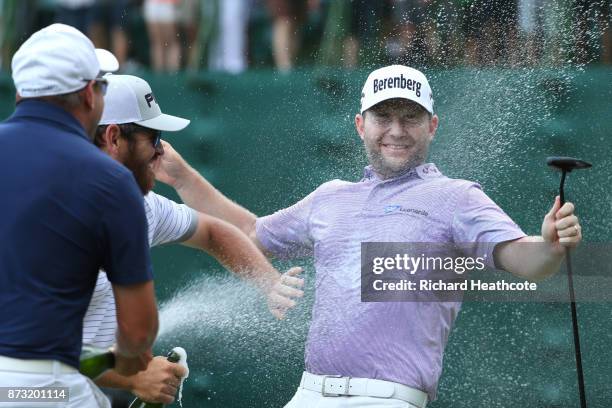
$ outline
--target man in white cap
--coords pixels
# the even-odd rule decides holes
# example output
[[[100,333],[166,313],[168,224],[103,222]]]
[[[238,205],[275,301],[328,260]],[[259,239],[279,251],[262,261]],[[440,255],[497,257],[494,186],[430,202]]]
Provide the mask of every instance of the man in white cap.
[[[577,245],[581,239],[580,227],[571,202],[561,207],[558,197],[542,223],[542,236],[527,236],[475,183],[446,177],[431,163],[425,163],[429,146],[436,132],[439,119],[434,113],[432,91],[424,74],[410,67],[395,65],[372,71],[363,87],[360,112],[355,117],[356,130],[364,144],[369,163],[359,183],[336,180],[325,183],[298,203],[268,216],[259,218],[226,198],[195,171],[167,144],[157,179],[176,187],[184,202],[197,210],[221,217],[242,228],[262,250],[279,258],[313,255],[317,276],[316,295],[306,347],[306,368],[296,394],[286,407],[354,407],[361,406],[422,408],[435,397],[442,366],[442,357],[449,333],[460,307],[460,301],[361,302],[361,242],[456,243],[475,243],[489,266],[505,270],[527,279],[542,279],[557,272],[567,248]],[[523,245],[534,242],[542,245]]]
[[[106,50],[95,50],[90,40],[73,27],[55,23],[35,33],[19,48],[12,60],[12,74],[17,92],[17,104],[14,114],[0,125],[0,180],[2,216],[0,220],[0,387],[65,387],[63,395],[48,402],[40,403],[40,391],[34,400],[19,400],[26,406],[99,407],[109,407],[109,402],[92,382],[78,373],[83,320],[100,268],[105,270],[115,293],[119,329],[115,339],[116,370],[128,375],[146,368],[157,331],[158,323],[147,238],[147,225],[140,192],[130,171],[101,152],[91,142],[103,110],[107,81],[99,76],[101,71],[112,71],[118,68],[117,60]]]
[[[179,243],[206,251],[235,273],[254,283],[266,296],[271,313],[279,318],[283,317],[287,309],[295,305],[293,298],[301,297],[303,281],[295,276],[300,272],[301,268],[291,268],[283,277],[241,230],[225,221],[198,212],[183,204],[179,204],[151,191],[155,180],[153,169],[162,157],[161,132],[174,132],[182,130],[189,124],[189,120],[163,113],[148,83],[143,79],[129,75],[106,75],[109,85],[105,98],[105,108],[93,142],[113,158],[123,164],[132,171],[144,197],[145,210],[149,227],[148,235],[150,247],[169,243]],[[153,359],[146,370],[129,377],[120,376],[111,371],[96,381],[101,386],[124,389],[130,391],[145,401],[168,404],[172,403],[181,378],[185,374],[185,369],[161,356]],[[112,289],[105,274],[101,271],[84,323],[83,343],[104,348],[112,345],[117,327]]]

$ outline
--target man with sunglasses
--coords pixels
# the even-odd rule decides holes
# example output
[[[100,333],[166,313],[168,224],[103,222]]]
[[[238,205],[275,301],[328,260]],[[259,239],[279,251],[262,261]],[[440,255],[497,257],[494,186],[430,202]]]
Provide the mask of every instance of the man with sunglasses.
[[[0,387],[8,387],[15,399],[8,402],[0,402],[0,406],[91,407],[109,407],[109,401],[90,380],[78,373],[83,320],[100,268],[104,269],[115,293],[119,329],[114,338],[117,371],[129,376],[145,368],[150,360],[150,350],[157,333],[158,321],[147,238],[147,225],[140,192],[131,172],[98,150],[91,142],[103,111],[107,80],[99,76],[100,71],[115,71],[119,66],[111,52],[96,49],[88,38],[73,27],[56,23],[35,33],[21,46],[12,59],[12,74],[16,89],[17,105],[14,114],[0,125],[0,269]],[[23,387],[35,387],[35,399],[24,400]],[[41,402],[40,395],[52,395],[51,402]],[[52,390],[41,387],[63,387]]]
[[[155,181],[154,170],[164,152],[161,142],[161,131],[175,132],[184,129],[191,121],[163,113],[148,83],[140,78],[128,75],[106,75],[109,85],[105,100],[105,108],[93,142],[113,158],[126,166],[134,175],[144,197],[145,210],[149,227],[149,244],[153,246],[169,243],[179,243],[206,251],[234,273],[249,280],[262,290],[267,299],[270,312],[278,318],[282,318],[287,310],[295,305],[293,298],[302,297],[302,279],[296,277],[302,268],[292,268],[282,277],[251,241],[236,227],[217,218],[197,212],[186,205],[179,204],[151,191]],[[172,403],[181,378],[186,372],[181,366],[168,362],[165,357],[155,357],[146,369],[129,378],[109,372],[97,380],[98,385],[128,390],[146,401],[168,404]],[[106,348],[113,344],[116,321],[113,294],[105,273],[100,272],[94,295],[85,318],[83,343]]]

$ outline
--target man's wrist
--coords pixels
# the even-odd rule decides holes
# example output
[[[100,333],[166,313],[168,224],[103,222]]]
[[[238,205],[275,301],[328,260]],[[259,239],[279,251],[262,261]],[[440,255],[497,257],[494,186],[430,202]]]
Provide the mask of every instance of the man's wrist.
[[[105,387],[124,390],[128,391],[133,392],[134,387],[135,383],[133,379],[134,376],[124,376],[120,374],[113,370],[109,370],[101,375],[101,376],[94,380],[95,384],[101,387]]]
[[[262,273],[260,278],[255,282],[260,288],[265,295],[269,295],[273,290],[276,284],[281,281],[282,276],[276,269],[272,269]]]
[[[556,258],[563,258],[565,255],[565,247],[564,247],[557,241],[553,241],[549,238],[544,236],[540,236],[541,240],[549,249],[549,253]]]
[[[281,279],[281,275],[274,267],[268,268],[258,268],[256,267],[251,269],[247,269],[245,273],[240,273],[245,280],[246,278],[248,282],[267,296],[272,292],[275,286]]]
[[[186,162],[182,168],[177,173],[177,177],[175,177],[174,182],[172,186],[175,190],[179,191],[188,188],[192,184],[193,180],[197,179],[198,173],[191,167]]]
[[[124,377],[125,381],[125,389],[133,393],[135,388],[137,376],[138,376],[140,372],[130,376]]]
[[[550,243],[551,252],[554,257],[558,260],[560,261],[561,260],[565,257],[566,253],[566,248],[559,243],[558,242],[556,243]]]

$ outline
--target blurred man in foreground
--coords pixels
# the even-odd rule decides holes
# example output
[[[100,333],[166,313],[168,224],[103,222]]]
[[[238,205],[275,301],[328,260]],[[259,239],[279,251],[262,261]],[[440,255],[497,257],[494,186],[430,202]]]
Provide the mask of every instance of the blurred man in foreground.
[[[107,81],[100,77],[100,71],[115,71],[119,64],[109,51],[95,49],[90,40],[72,26],[54,24],[33,34],[17,51],[12,60],[13,79],[17,90],[17,106],[14,114],[0,125],[0,208],[3,215],[0,220],[0,387],[68,387],[70,400],[41,403],[45,406],[92,407],[110,407],[109,402],[91,381],[78,373],[83,320],[100,268],[106,271],[115,295],[118,329],[114,336],[117,372],[130,376],[147,366],[158,326],[157,312],[147,240],[147,225],[140,192],[130,172],[97,149],[91,142],[103,110]],[[26,406],[35,406],[37,402],[29,401]]]

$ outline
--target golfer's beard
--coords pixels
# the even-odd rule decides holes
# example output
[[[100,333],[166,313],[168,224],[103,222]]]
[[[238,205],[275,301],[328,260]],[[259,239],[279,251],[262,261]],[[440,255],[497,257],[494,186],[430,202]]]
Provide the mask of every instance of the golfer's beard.
[[[144,195],[151,191],[154,185],[155,181],[155,176],[153,172],[150,168],[148,162],[139,162],[133,159],[134,158],[130,158],[123,164],[130,170],[131,170],[142,193]]]
[[[427,147],[423,147],[417,152],[405,160],[401,162],[389,160],[385,158],[380,150],[366,145],[365,148],[369,164],[370,164],[375,172],[385,179],[396,177],[408,171],[409,169],[414,168],[424,163],[427,153]]]

